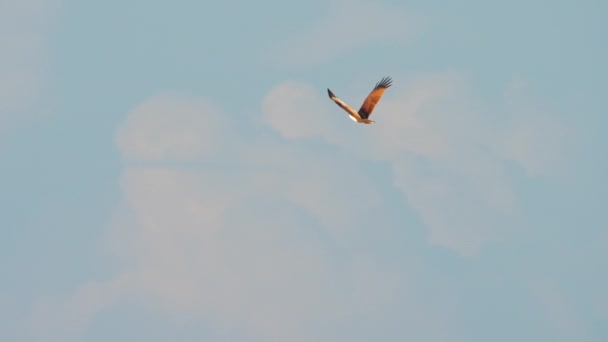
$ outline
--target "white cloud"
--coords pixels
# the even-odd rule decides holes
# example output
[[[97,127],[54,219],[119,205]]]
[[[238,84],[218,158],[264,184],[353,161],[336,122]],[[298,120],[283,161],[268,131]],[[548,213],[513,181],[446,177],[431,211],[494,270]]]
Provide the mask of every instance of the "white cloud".
[[[65,299],[47,298],[36,303],[31,319],[31,328],[28,332],[27,339],[46,341],[61,341],[78,340],[87,327],[94,315],[111,306],[130,289],[130,279],[123,277],[118,277],[108,282],[92,282],[81,286],[72,294]]]
[[[57,325],[74,335],[85,327],[93,313],[118,300],[123,293],[137,293],[139,298],[165,311],[189,314],[228,329],[242,329],[266,341],[292,341],[317,339],[320,326],[333,321],[364,319],[397,302],[406,286],[406,270],[383,267],[373,258],[354,254],[348,248],[363,233],[361,223],[382,204],[383,200],[371,181],[356,168],[356,161],[351,158],[337,156],[300,145],[288,146],[264,139],[249,141],[234,135],[222,159],[196,166],[181,167],[176,161],[175,155],[206,160],[204,153],[184,152],[169,139],[149,138],[174,136],[175,132],[204,135],[210,133],[185,118],[199,112],[190,105],[194,100],[183,97],[171,97],[171,106],[162,95],[147,101],[129,114],[118,134],[118,147],[132,160],[154,160],[162,165],[141,167],[127,166],[122,177],[126,209],[132,213],[110,230],[113,236],[107,243],[118,242],[113,250],[126,257],[129,265],[119,277],[91,290],[82,290],[64,301],[59,300],[36,317],[43,317],[54,307],[63,308]],[[208,148],[222,146],[225,136],[211,134]],[[381,218],[376,218],[376,234],[384,229]],[[230,130],[230,123],[225,123],[219,129]],[[208,103],[201,98],[194,103]],[[197,150],[188,145],[186,151]]]
[[[87,318],[129,293],[166,312],[183,313],[212,322],[212,326],[243,330],[264,340],[325,340],[320,328],[339,329],[327,322],[360,322],[398,311],[418,323],[405,336],[441,339],[458,333],[457,318],[445,314],[417,299],[415,268],[405,265],[389,267],[357,248],[368,235],[388,236],[389,222],[383,211],[391,200],[359,165],[366,160],[388,160],[395,176],[392,181],[429,230],[429,242],[468,256],[474,255],[488,242],[502,236],[517,215],[517,199],[501,147],[509,131],[493,123],[477,105],[466,79],[457,73],[426,75],[390,89],[376,109],[377,124],[368,126],[354,124],[328,99],[324,99],[305,84],[287,82],[272,89],[263,101],[264,123],[275,130],[250,138],[232,134],[234,124],[206,99],[163,94],[151,98],[130,112],[117,133],[117,146],[127,161],[155,161],[156,165],[139,167],[126,163],[122,179],[126,219],[112,227],[110,243],[127,264],[123,274],[105,283],[86,288],[65,300],[40,309],[44,318],[53,307],[66,308],[57,318],[60,326],[86,326]],[[430,334],[423,327],[433,330],[426,318],[439,320],[443,329]],[[457,304],[441,303],[443,311]],[[320,138],[322,143],[307,138]]]
[[[51,0],[27,0],[23,1],[3,1],[0,5],[0,64],[0,128],[4,128],[20,119],[24,113],[33,109],[39,96],[45,87],[47,81],[49,53],[46,47],[49,30],[54,20],[59,1]]]
[[[573,152],[576,145],[576,130],[561,119],[555,119],[560,113],[552,111],[541,104],[530,95],[532,91],[526,81],[520,77],[514,77],[507,86],[506,92],[507,106],[505,114],[512,119],[507,121],[507,126],[504,139],[501,146],[502,152],[506,157],[520,165],[528,175],[556,178],[562,177],[568,174],[567,166],[569,157]]]
[[[335,108],[327,105],[329,100],[328,96],[320,97],[327,92],[321,92],[309,85],[293,81],[286,81],[272,88],[264,98],[262,107],[264,124],[269,126],[286,139],[292,140],[305,139],[318,139],[337,146],[346,147],[353,152],[358,153],[359,149],[365,149],[365,145],[357,139],[363,138],[361,127],[347,125],[352,122],[346,112],[340,110],[336,111]],[[275,145],[269,148],[277,148]]]
[[[295,137],[319,136],[364,159],[391,161],[395,183],[429,229],[429,242],[450,248],[464,255],[473,255],[487,242],[500,236],[517,212],[516,195],[512,187],[512,181],[506,174],[504,157],[495,151],[503,136],[501,128],[488,119],[487,114],[477,110],[476,101],[464,76],[455,72],[421,76],[408,83],[397,84],[387,92],[374,113],[377,123],[371,126],[353,125],[361,129],[350,133],[352,122],[345,120],[334,129],[323,126],[303,126],[298,120],[276,120],[274,116],[268,116],[269,124],[284,135]],[[269,97],[267,101],[277,107],[292,108],[286,102],[301,95],[287,93],[300,91],[307,86],[290,83],[289,86],[277,86],[284,91],[280,96]],[[342,110],[326,99],[326,107],[342,115]],[[343,137],[342,131],[348,131],[351,135],[350,140]],[[319,101],[312,98],[307,89],[306,93],[311,102]],[[295,103],[293,108],[301,108]],[[323,115],[331,117],[331,112]],[[290,111],[297,116],[297,111]]]
[[[361,126],[366,130],[351,130],[350,121],[333,122],[332,111],[342,115],[342,110],[317,93],[316,99],[306,85],[280,85],[275,89],[283,89],[279,97],[272,90],[266,101],[276,107],[290,108],[290,113],[298,117],[300,107],[296,101],[285,103],[304,94],[311,104],[324,100],[326,104],[316,111],[327,117],[325,125],[304,124],[297,120],[278,120],[272,115],[267,116],[269,124],[284,135],[296,138],[319,137],[365,159],[390,161],[393,166],[395,184],[403,193],[408,202],[418,213],[429,230],[429,241],[469,256],[476,254],[485,243],[500,238],[520,219],[514,178],[509,173],[510,161],[521,165],[530,175],[552,177],[558,173],[556,169],[565,165],[571,151],[574,131],[567,129],[563,121],[556,117],[550,118],[547,111],[522,93],[522,82],[507,84],[507,108],[501,108],[484,103],[475,94],[465,75],[453,72],[419,75],[408,82],[396,81],[379,104],[374,114],[377,124],[370,126]],[[495,119],[506,112],[511,113],[505,118]],[[313,116],[313,122],[321,119]],[[348,132],[350,139],[343,133]]]
[[[574,135],[574,131],[561,123],[543,114],[538,115],[534,113],[530,113],[530,117],[525,123],[521,123],[514,127],[511,133],[507,138],[504,144],[505,151],[505,155],[522,166],[526,173],[532,176],[550,176],[554,174],[563,175],[566,170],[563,170],[567,163],[567,156],[564,149],[571,147],[572,141],[570,140]]]
[[[350,0],[331,0],[329,4],[325,18],[309,29],[296,36],[286,44],[287,48],[281,49],[279,54],[281,61],[290,65],[303,66],[321,64],[337,56],[342,53],[346,53],[370,43],[399,43],[409,40],[415,30],[419,29],[421,18],[407,13],[400,8],[368,1]]]
[[[117,142],[125,159],[135,161],[191,160],[213,153],[218,149],[225,138],[226,117],[209,101],[193,98],[178,94],[167,93],[156,96],[138,106],[127,115],[127,120],[118,133]]]
[[[498,237],[510,222],[508,218],[517,211],[516,195],[512,187],[512,180],[508,178],[501,156],[490,152],[496,141],[495,136],[500,130],[487,119],[487,114],[475,109],[475,98],[471,93],[465,78],[457,74],[443,74],[420,78],[396,91],[384,107],[385,119],[374,138],[380,148],[386,149],[387,158],[393,162],[396,183],[410,203],[418,212],[430,231],[429,239],[431,243],[451,248],[465,255],[475,255],[483,244]]]
[[[327,120],[326,110],[316,93],[317,91],[312,86],[306,85],[291,81],[287,81],[272,89],[265,97],[263,103],[263,110],[266,121],[272,125],[284,137],[290,139],[295,139],[304,137],[325,136],[330,136],[331,129],[330,124],[331,120]]]
[[[134,211],[137,221],[134,244],[130,247],[136,260],[132,276],[136,281],[138,291],[164,309],[177,313],[184,312],[212,321],[217,325],[243,329],[265,340],[310,340],[308,325],[339,318],[366,314],[359,305],[362,291],[368,307],[387,305],[398,293],[394,280],[365,259],[348,261],[343,267],[333,259],[325,241],[314,231],[328,229],[330,224],[339,224],[340,220],[332,220],[322,205],[341,207],[335,203],[311,203],[313,199],[323,200],[332,193],[338,193],[336,200],[347,201],[348,196],[332,187],[324,188],[315,184],[314,177],[322,182],[325,177],[335,180],[322,166],[310,176],[299,178],[298,173],[280,176],[273,173],[256,172],[244,164],[241,170],[230,172],[203,169],[183,170],[172,168],[130,168],[125,171],[123,182],[128,205]],[[330,235],[349,236],[348,228],[343,220],[342,229],[329,231]],[[350,283],[350,277],[365,277],[367,282]],[[276,167],[290,161],[276,159]]]

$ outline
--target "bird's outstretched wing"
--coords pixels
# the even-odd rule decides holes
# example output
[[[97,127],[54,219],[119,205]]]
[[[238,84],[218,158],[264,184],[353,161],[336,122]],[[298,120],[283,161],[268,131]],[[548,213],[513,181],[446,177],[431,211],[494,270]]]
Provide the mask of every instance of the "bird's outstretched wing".
[[[332,90],[327,89],[330,99],[334,101],[335,103],[346,111],[352,116],[359,119],[360,120],[361,118],[357,111],[345,103],[334,94],[330,91]]]
[[[364,119],[366,119],[370,116],[374,109],[377,103],[378,103],[386,89],[391,86],[392,82],[391,77],[385,77],[375,85],[374,89],[370,93],[365,100],[362,105],[358,112],[359,116]]]

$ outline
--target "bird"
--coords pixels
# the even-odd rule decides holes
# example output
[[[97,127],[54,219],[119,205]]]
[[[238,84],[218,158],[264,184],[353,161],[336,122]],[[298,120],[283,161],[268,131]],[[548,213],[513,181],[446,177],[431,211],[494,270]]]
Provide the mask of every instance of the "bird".
[[[390,77],[384,77],[378,82],[362,104],[361,108],[357,111],[348,105],[335,95],[329,88],[327,89],[329,97],[332,100],[349,114],[349,116],[353,121],[364,124],[372,124],[376,122],[368,118],[372,113],[375,107],[380,100],[387,88],[388,88],[392,85],[392,81]]]

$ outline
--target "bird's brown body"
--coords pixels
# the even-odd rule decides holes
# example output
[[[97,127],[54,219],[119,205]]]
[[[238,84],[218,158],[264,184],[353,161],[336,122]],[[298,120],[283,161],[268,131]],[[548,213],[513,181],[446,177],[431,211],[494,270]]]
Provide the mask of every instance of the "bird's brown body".
[[[368,124],[376,123],[368,118],[381,98],[386,89],[392,85],[392,81],[388,76],[379,81],[367,97],[358,112],[355,110],[340,99],[328,89],[327,89],[330,99],[347,112],[352,120],[359,123]]]

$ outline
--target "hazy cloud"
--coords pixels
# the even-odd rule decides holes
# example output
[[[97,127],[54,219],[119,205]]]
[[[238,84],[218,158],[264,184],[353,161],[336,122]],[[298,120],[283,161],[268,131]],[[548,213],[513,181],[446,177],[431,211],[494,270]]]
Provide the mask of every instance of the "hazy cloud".
[[[31,328],[27,334],[30,339],[45,341],[63,341],[78,340],[85,331],[94,315],[111,306],[130,289],[129,279],[118,277],[108,282],[93,282],[82,285],[66,298],[56,298],[50,297],[40,300],[34,307],[31,323]]]
[[[354,0],[331,0],[327,8],[327,12],[323,19],[315,24],[309,29],[289,40],[285,49],[280,50],[281,61],[290,65],[305,66],[321,64],[343,53],[349,52],[371,42],[378,43],[399,43],[409,40],[413,33],[418,30],[421,23],[421,17],[405,12],[401,8],[375,2]]]
[[[458,303],[429,304],[415,298],[423,294],[416,262],[393,267],[360,250],[361,242],[372,236],[383,236],[392,224],[384,213],[391,199],[380,190],[378,180],[368,177],[360,166],[363,161],[389,161],[393,174],[392,182],[428,229],[428,243],[443,246],[465,256],[475,256],[488,241],[499,238],[517,218],[518,203],[512,177],[505,170],[509,159],[500,147],[509,131],[488,120],[465,76],[454,73],[423,75],[390,90],[377,109],[377,123],[371,126],[355,125],[334,104],[308,85],[290,81],[271,89],[263,101],[263,116],[260,120],[273,130],[246,137],[234,134],[235,124],[207,99],[160,93],[132,109],[117,132],[117,145],[126,162],[121,182],[124,195],[123,219],[114,223],[108,243],[128,266],[114,279],[81,289],[71,297],[38,307],[37,317],[47,317],[54,307],[64,308],[57,325],[86,327],[87,318],[128,294],[167,312],[184,313],[229,329],[239,329],[264,340],[331,340],[331,332],[341,329],[327,322],[362,322],[397,312],[410,320],[405,336],[444,340],[447,335],[459,340],[458,317],[440,313]],[[440,320],[442,329],[434,332],[427,319]],[[154,161],[155,165],[139,166],[131,161]]]
[[[263,110],[266,121],[275,127],[282,136],[288,139],[294,139],[313,136],[326,137],[331,136],[332,128],[329,126],[331,121],[325,120],[326,108],[318,96],[318,90],[309,85],[305,85],[294,81],[289,81],[281,84],[270,91],[263,100]]]
[[[568,174],[567,166],[571,155],[576,147],[576,130],[560,118],[560,113],[547,107],[537,100],[530,94],[532,91],[526,81],[520,77],[514,77],[506,87],[505,96],[507,104],[504,114],[511,119],[506,122],[506,132],[502,147],[504,155],[520,165],[529,176],[562,177]]]
[[[130,213],[112,227],[108,244],[117,243],[113,250],[122,256],[128,266],[122,275],[106,284],[82,289],[68,299],[55,303],[65,314],[57,315],[58,326],[73,334],[84,328],[93,313],[118,300],[120,294],[137,293],[140,298],[172,313],[185,313],[213,322],[218,326],[244,330],[264,340],[277,341],[319,340],[319,327],[327,322],[365,319],[398,302],[407,286],[407,270],[383,266],[374,258],[355,254],[351,246],[368,228],[369,214],[381,209],[383,199],[373,183],[357,170],[355,159],[319,152],[315,149],[266,139],[251,141],[234,136],[223,160],[210,160],[200,165],[176,164],[176,155],[186,161],[205,161],[205,154],[195,152],[221,146],[223,137],[185,119],[196,113],[203,117],[214,117],[220,111],[203,106],[192,106],[193,100],[185,97],[171,97],[171,105],[167,105],[166,95],[158,95],[132,111],[118,131],[119,148],[131,161],[154,160],[162,165],[138,167],[127,162],[122,178],[126,211]],[[169,138],[175,134],[196,134],[207,137],[192,139],[193,143],[176,146]],[[41,305],[36,317],[46,317],[52,305]],[[375,218],[375,235],[383,230],[382,219]],[[194,103],[209,103],[204,98]],[[229,130],[229,123],[219,129]]]
[[[128,113],[126,123],[120,128],[117,138],[117,143],[125,159],[135,161],[190,160],[207,155],[217,150],[225,137],[226,119],[218,109],[211,102],[178,94],[166,93],[154,97],[138,106]]]
[[[270,119],[269,124],[285,135],[304,137],[309,136],[320,136],[365,159],[374,160],[380,159],[390,161],[393,166],[395,184],[403,193],[412,207],[417,211],[430,231],[430,242],[451,248],[465,255],[475,254],[484,243],[494,238],[511,223],[508,218],[517,212],[516,195],[506,174],[503,157],[495,152],[495,145],[499,144],[502,130],[486,118],[486,114],[477,109],[475,97],[464,76],[456,73],[422,75],[409,82],[391,88],[377,108],[378,121],[375,125],[367,127],[368,131],[358,130],[350,140],[333,137],[334,131],[340,138],[340,131],[349,130],[349,123],[345,118],[341,127],[329,131],[325,126],[303,126],[296,120],[289,122]],[[284,93],[271,99],[276,103],[284,103],[300,95]],[[291,82],[289,87],[281,86],[276,88],[295,92],[307,87],[303,85],[294,86]],[[346,113],[329,101],[324,106],[345,117]],[[332,113],[328,113],[327,121],[332,122]],[[280,104],[286,108],[290,104]]]
[[[0,109],[0,128],[4,127],[18,116],[33,108],[40,93],[45,87],[47,81],[49,53],[47,49],[47,41],[49,30],[57,12],[58,0],[26,0],[22,1],[0,1],[0,57]]]

